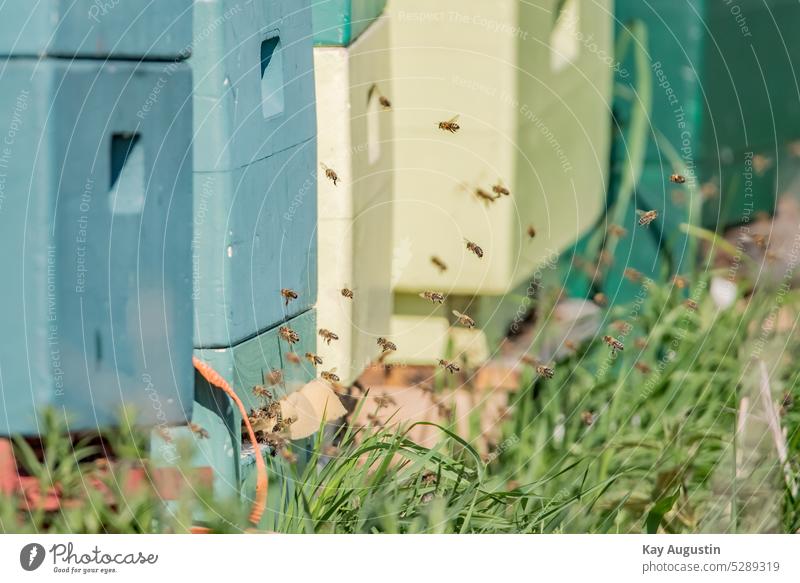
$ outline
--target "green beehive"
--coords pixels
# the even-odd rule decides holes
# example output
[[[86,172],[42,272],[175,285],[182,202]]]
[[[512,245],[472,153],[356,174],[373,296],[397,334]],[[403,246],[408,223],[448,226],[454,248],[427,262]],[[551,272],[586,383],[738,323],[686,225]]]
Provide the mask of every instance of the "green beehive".
[[[319,46],[348,46],[359,37],[378,16],[383,12],[387,0],[312,0],[314,36],[314,45]]]
[[[0,74],[4,89],[0,94],[0,222],[5,252],[0,257],[0,268],[8,280],[0,289],[0,320],[9,339],[0,344],[0,396],[6,414],[0,418],[0,433],[38,434],[37,413],[47,406],[66,416],[70,431],[89,431],[118,422],[123,404],[136,409],[138,420],[147,424],[184,422],[191,411],[193,391],[191,359],[191,186],[191,107],[185,107],[191,92],[191,73],[186,64],[173,64],[157,100],[151,100],[153,87],[167,74],[163,64],[146,62],[14,58],[3,62]]]
[[[0,5],[0,55],[39,57],[46,56],[88,58],[112,58],[160,60],[186,58],[191,53],[192,32],[192,0],[171,0],[167,1],[137,0],[8,0]]]
[[[221,0],[195,3],[194,26],[194,50],[190,62],[194,75],[195,134],[194,147],[195,190],[194,273],[195,348],[231,347],[309,309],[316,300],[316,128],[310,4],[287,0],[243,3]],[[282,288],[293,289],[300,296],[286,305],[280,293]]]

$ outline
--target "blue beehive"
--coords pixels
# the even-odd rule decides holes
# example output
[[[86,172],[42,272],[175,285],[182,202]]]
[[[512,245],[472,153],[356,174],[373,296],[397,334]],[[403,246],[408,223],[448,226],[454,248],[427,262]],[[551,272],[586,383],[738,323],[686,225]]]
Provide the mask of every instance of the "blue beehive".
[[[0,319],[8,341],[0,343],[0,396],[5,414],[0,419],[0,433],[38,433],[36,414],[42,407],[51,406],[67,414],[72,432],[115,423],[123,404],[135,407],[143,423],[184,422],[192,407],[193,375],[191,365],[192,308],[187,300],[191,293],[191,102],[191,75],[187,64],[11,59],[1,63],[0,76],[4,89],[0,95],[0,227],[4,244],[0,270],[8,280],[0,289]]]
[[[380,16],[386,5],[386,0],[312,0],[313,6],[314,44],[318,46],[348,46],[361,35],[376,18]]]
[[[312,47],[311,12],[308,1],[286,0],[245,3],[219,0],[195,3],[194,50],[190,61],[194,74],[195,94],[194,189],[195,203],[194,262],[195,348],[231,347],[309,309],[314,304],[316,291],[316,127]],[[285,306],[280,294],[282,287],[296,291],[300,297]]]
[[[19,56],[57,56],[61,57],[170,59],[188,57],[191,49],[192,15],[192,0],[8,0],[0,5],[0,54]]]

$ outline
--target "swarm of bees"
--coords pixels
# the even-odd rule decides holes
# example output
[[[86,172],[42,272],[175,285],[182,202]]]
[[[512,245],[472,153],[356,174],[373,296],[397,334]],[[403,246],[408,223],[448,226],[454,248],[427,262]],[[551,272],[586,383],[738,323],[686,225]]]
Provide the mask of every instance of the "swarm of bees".
[[[377,340],[377,345],[381,347],[383,353],[384,352],[397,351],[397,347],[396,344],[390,341],[383,337],[379,337]]]
[[[441,292],[431,291],[424,291],[419,294],[420,297],[429,301],[435,304],[436,303],[441,304],[444,302],[445,296]]]
[[[340,292],[342,296],[348,299],[354,299],[354,291],[348,288],[341,288]]]
[[[466,246],[467,250],[468,250],[475,254],[479,258],[484,258],[484,252],[482,248],[475,243],[471,241],[465,239]]]
[[[331,341],[339,340],[338,335],[331,331],[323,328],[324,329],[319,329],[318,335],[323,338],[327,345],[330,345]]]
[[[555,372],[553,368],[547,366],[541,365],[536,367],[536,370],[539,375],[544,378],[549,379],[553,378]]]
[[[335,187],[337,185],[339,178],[336,172],[331,168],[330,168],[323,163],[320,163],[325,173],[326,178],[332,181]]]
[[[323,359],[314,353],[310,352],[306,352],[305,354],[305,358],[314,366],[320,365],[323,364]]]
[[[677,174],[673,174],[669,177],[670,182],[678,184],[683,184],[687,181],[685,177],[681,175],[676,173]]]
[[[454,134],[458,132],[461,128],[457,122],[459,115],[456,115],[447,121],[443,121],[439,122],[438,127],[440,129]]]
[[[611,336],[607,335],[603,337],[603,341],[609,346],[610,346],[612,350],[612,354],[614,354],[618,351],[623,351],[624,347],[623,343],[617,339]]]
[[[437,256],[431,256],[430,260],[434,266],[438,269],[440,273],[444,273],[448,268],[447,264],[443,260]]]
[[[469,316],[465,314],[461,313],[456,310],[452,310],[453,315],[456,317],[458,323],[465,326],[469,328],[474,328],[476,324],[474,320]]]
[[[647,211],[637,210],[637,214],[639,215],[638,224],[641,226],[649,226],[652,222],[656,220],[658,216],[658,210],[651,210]]]
[[[289,344],[290,346],[300,341],[300,337],[294,330],[288,326],[283,325],[279,329],[279,336]]]
[[[460,371],[460,367],[454,363],[443,359],[439,359],[438,364],[447,371],[454,374]]]
[[[295,300],[299,297],[297,292],[291,289],[287,288],[283,288],[279,291],[285,300],[284,305],[287,306],[291,301]]]

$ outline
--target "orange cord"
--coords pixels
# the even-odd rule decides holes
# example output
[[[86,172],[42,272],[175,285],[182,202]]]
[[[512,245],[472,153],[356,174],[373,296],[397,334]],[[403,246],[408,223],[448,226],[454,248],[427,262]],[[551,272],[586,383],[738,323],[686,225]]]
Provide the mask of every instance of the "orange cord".
[[[255,498],[249,519],[255,526],[259,523],[266,507],[268,488],[268,479],[266,465],[260,451],[260,447],[256,439],[255,433],[249,420],[247,412],[242,402],[225,379],[207,363],[193,356],[192,360],[194,366],[209,384],[223,390],[238,406],[247,430],[249,438],[254,448],[257,473],[257,478]]]

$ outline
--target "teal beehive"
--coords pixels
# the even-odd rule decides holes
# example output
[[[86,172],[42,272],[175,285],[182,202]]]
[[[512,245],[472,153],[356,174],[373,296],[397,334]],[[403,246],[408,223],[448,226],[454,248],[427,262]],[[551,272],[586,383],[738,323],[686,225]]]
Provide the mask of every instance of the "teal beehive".
[[[153,1],[149,0],[8,0],[0,6],[0,55],[27,56],[37,57],[46,56],[89,58],[119,58],[172,59],[188,57],[191,51],[192,27],[192,0]]]
[[[314,33],[314,45],[319,46],[348,46],[366,30],[372,22],[380,16],[386,7],[386,0],[312,0]]]
[[[195,197],[194,264],[195,348],[229,347],[235,345],[311,308],[316,296],[316,126],[310,4],[289,0],[244,3],[222,0],[195,3],[194,29],[195,33],[194,51],[190,61],[194,76],[194,143]],[[299,297],[286,304],[280,289],[292,289]]]
[[[0,96],[0,140],[0,223],[5,252],[0,257],[0,269],[8,280],[0,289],[0,320],[9,339],[0,344],[0,397],[5,415],[0,418],[0,434],[38,434],[37,412],[50,406],[67,417],[70,431],[91,430],[117,422],[122,405],[134,408],[141,423],[184,423],[191,411],[193,396],[191,357],[192,312],[187,299],[191,293],[191,104],[191,75],[187,65],[89,60],[11,59],[2,63],[0,74],[4,89]],[[151,93],[160,79],[166,79],[156,100]]]

